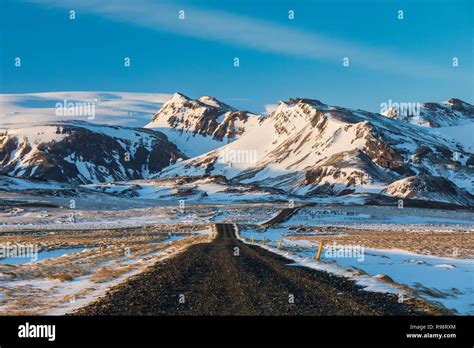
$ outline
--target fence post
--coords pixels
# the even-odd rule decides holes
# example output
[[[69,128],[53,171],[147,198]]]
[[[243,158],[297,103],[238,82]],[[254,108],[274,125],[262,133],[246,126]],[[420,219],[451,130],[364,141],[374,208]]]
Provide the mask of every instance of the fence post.
[[[316,260],[320,260],[320,256],[323,248],[323,242],[320,242],[319,245],[318,251],[317,253]]]

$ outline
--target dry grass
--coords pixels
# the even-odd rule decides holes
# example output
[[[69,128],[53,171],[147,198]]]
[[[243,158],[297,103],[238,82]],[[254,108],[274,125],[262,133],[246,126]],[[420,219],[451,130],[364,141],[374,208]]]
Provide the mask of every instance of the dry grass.
[[[69,273],[58,273],[60,274],[55,274],[48,277],[50,279],[58,280],[63,281],[71,281],[75,278]]]
[[[384,230],[378,231],[364,231],[347,228],[324,228],[324,231],[316,231],[322,235],[314,234],[301,234],[297,236],[288,237],[291,239],[307,240],[329,244],[334,242],[340,244],[353,244],[376,249],[399,249],[422,254],[427,254],[441,257],[464,258],[474,258],[474,234],[468,231],[464,232],[430,232],[426,231],[420,232]]]
[[[126,272],[131,270],[131,266],[127,266],[129,267],[123,267],[119,269],[102,268],[91,276],[91,280],[98,283],[109,281],[116,278]]]
[[[177,226],[148,226],[141,229],[133,228],[90,231],[68,231],[49,233],[0,234],[0,243],[14,243],[23,244],[36,243],[41,244],[41,250],[79,247],[89,249],[84,251],[66,254],[61,257],[46,259],[32,263],[11,265],[7,264],[0,264],[0,272],[3,276],[0,288],[1,294],[4,298],[0,302],[0,314],[17,315],[36,315],[48,312],[51,308],[60,307],[68,304],[72,298],[78,298],[86,296],[91,292],[96,290],[98,285],[102,286],[127,277],[127,273],[142,269],[144,261],[153,262],[163,256],[183,249],[192,244],[209,240],[208,235],[198,235],[190,233],[191,226],[184,224]],[[168,233],[181,233],[185,238],[176,241],[163,243],[169,237]],[[68,285],[79,278],[87,283],[84,288],[76,288],[76,284]],[[66,295],[62,290],[68,288],[72,285],[73,293]],[[199,227],[205,228],[206,224]]]

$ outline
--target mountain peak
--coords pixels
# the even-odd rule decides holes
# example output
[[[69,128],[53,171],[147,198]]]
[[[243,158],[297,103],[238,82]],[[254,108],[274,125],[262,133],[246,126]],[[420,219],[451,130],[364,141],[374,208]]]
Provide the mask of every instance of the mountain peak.
[[[288,101],[288,103],[295,104],[301,103],[308,104],[314,106],[321,106],[326,105],[319,100],[307,98],[302,98],[296,97],[298,98],[290,98]]]
[[[222,141],[231,141],[243,134],[247,129],[252,127],[259,121],[259,117],[250,114],[244,111],[240,111],[220,101],[216,98],[211,96],[202,96],[196,99],[192,99],[185,96],[180,93],[175,93],[160,109],[154,116],[151,122],[145,128],[151,128],[158,129],[166,134],[172,141],[183,137],[187,139],[186,144],[192,144],[183,149],[183,153],[196,155],[197,151],[201,153],[207,152],[222,145]]]
[[[456,98],[451,98],[446,101],[447,104],[456,105],[461,105],[466,103],[461,100]]]
[[[450,98],[449,100],[439,103],[441,102],[410,103],[399,103],[383,112],[382,115],[409,123],[424,127],[435,128],[464,125],[470,123],[474,118],[474,106],[457,98]]]
[[[193,99],[179,92],[175,92],[165,103],[164,105],[176,105],[187,104],[182,106],[186,107],[190,107],[194,109],[200,108],[207,108],[216,109],[224,111],[231,111],[235,109],[212,96],[202,96],[196,99]]]
[[[201,104],[205,104],[206,106],[219,109],[228,111],[235,110],[235,109],[228,105],[222,102],[216,98],[211,96],[202,96],[195,100],[201,103]]]
[[[189,101],[192,99],[187,96],[181,93],[177,92],[175,92],[167,102],[180,102]]]

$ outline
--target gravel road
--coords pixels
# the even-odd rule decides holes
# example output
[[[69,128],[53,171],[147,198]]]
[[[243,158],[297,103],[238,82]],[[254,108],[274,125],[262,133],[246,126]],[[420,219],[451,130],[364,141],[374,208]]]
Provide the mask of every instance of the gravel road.
[[[212,242],[192,245],[184,252],[174,257],[154,265],[146,271],[115,287],[97,301],[75,312],[76,315],[410,315],[423,314],[409,304],[399,303],[398,296],[364,291],[351,281],[328,273],[290,265],[291,261],[283,257],[253,245],[247,245],[238,240],[232,224],[216,224],[217,236]]]

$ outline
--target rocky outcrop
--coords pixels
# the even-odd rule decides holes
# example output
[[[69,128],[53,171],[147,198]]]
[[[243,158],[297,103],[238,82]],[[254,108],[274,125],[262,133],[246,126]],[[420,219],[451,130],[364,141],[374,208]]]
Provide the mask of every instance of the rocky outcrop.
[[[474,196],[467,191],[460,188],[448,179],[437,176],[421,175],[423,176],[413,176],[396,181],[388,185],[384,192],[389,195],[399,197],[415,199],[420,199],[453,203],[474,208]]]
[[[391,183],[410,177],[443,177],[454,185],[469,190],[469,183],[474,174],[474,167],[470,164],[473,154],[467,149],[436,135],[428,129],[391,119],[380,114],[327,105],[317,100],[294,98],[283,102],[266,118],[261,121],[258,128],[245,134],[235,141],[218,149],[164,169],[159,176],[200,175],[223,175],[235,182],[270,187],[299,195],[337,195],[359,192],[381,193]],[[253,162],[234,160],[240,156],[228,156],[236,153],[254,151]],[[446,191],[444,199],[455,202],[455,196]]]
[[[65,182],[83,184],[109,181],[126,180],[146,178],[178,160],[186,158],[163,134],[150,130],[112,126],[95,125],[83,122],[49,124],[19,129],[12,129],[0,136],[0,174],[37,180]]]
[[[212,97],[204,96],[197,99],[192,99],[180,93],[175,93],[161,108],[154,116],[147,128],[164,128],[168,127],[184,133],[197,134],[210,137],[217,140],[222,141],[229,139],[235,139],[244,133],[248,125],[258,123],[259,116],[244,111],[240,111]]]
[[[434,128],[464,125],[474,121],[474,106],[461,100],[454,98],[452,98],[443,103],[435,103],[431,102],[425,103],[397,103],[381,113],[390,118],[399,120],[420,126]]]

